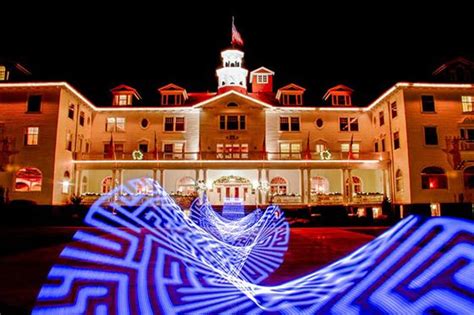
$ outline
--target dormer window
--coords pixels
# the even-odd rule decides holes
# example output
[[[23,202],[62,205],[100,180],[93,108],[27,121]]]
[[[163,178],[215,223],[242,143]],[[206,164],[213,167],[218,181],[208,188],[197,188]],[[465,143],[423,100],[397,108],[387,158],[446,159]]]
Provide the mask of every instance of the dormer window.
[[[7,76],[7,71],[5,66],[1,65],[0,66],[0,81],[4,81],[8,79]]]
[[[116,106],[128,106],[132,105],[134,96],[137,99],[141,99],[141,98],[137,91],[133,88],[129,86],[123,84],[118,86],[111,90],[111,91],[113,95],[113,105]]]
[[[118,99],[117,101],[118,105],[131,105],[131,95],[117,95]]]
[[[330,99],[332,107],[333,106],[351,106],[352,104],[351,96],[353,91],[352,89],[346,86],[341,84],[334,87],[328,90],[322,98],[326,101]]]
[[[295,84],[291,84],[279,89],[276,96],[276,99],[279,100],[280,104],[285,105],[303,105],[303,94],[305,90],[305,89]]]
[[[302,95],[286,94],[287,95],[282,95],[282,104],[285,105],[302,105]]]
[[[187,93],[185,89],[174,84],[171,83],[167,85],[158,89],[158,90],[161,95],[161,105],[180,105],[184,104],[188,97]]]
[[[164,105],[180,105],[183,103],[183,99],[182,95],[170,94],[172,95],[163,94],[161,98],[161,104]]]

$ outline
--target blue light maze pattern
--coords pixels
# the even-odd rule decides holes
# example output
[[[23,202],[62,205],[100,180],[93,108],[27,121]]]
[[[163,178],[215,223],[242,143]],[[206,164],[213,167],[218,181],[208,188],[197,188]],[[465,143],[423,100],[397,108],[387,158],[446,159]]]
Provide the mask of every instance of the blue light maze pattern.
[[[474,309],[474,223],[462,220],[447,218],[424,219],[412,216],[402,221],[385,233],[348,256],[324,268],[281,285],[265,286],[257,284],[280,264],[288,243],[288,227],[277,207],[268,208],[258,220],[250,220],[240,236],[230,236],[233,230],[221,229],[222,217],[198,221],[205,224],[203,229],[185,216],[181,210],[158,185],[154,183],[156,198],[144,199],[140,196],[119,197],[116,202],[108,202],[118,191],[102,198],[92,206],[86,218],[86,223],[97,228],[77,232],[74,243],[64,249],[39,293],[33,314],[80,314],[84,313],[107,314],[233,314],[237,313],[254,314],[274,313],[291,314],[359,314],[364,313],[409,314],[472,314]],[[209,204],[197,205],[201,214],[211,214]],[[134,181],[125,187],[121,187],[122,191],[132,191]],[[258,232],[258,227],[266,232]]]

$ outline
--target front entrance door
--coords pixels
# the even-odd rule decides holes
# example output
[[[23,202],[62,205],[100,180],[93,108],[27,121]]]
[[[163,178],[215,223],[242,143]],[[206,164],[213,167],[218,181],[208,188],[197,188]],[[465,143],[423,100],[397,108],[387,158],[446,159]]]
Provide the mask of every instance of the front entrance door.
[[[246,204],[252,204],[255,202],[252,193],[252,186],[250,180],[242,177],[232,176],[227,176],[219,179],[214,182],[214,191],[215,195],[211,197],[211,201],[215,204],[223,204],[227,201],[242,201]]]

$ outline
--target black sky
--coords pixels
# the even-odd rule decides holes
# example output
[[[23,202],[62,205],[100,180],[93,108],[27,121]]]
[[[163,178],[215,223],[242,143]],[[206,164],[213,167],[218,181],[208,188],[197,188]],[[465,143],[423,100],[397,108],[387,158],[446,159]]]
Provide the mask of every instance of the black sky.
[[[216,87],[215,70],[219,63],[219,54],[230,42],[231,16],[235,14],[236,24],[245,41],[246,66],[251,70],[263,65],[276,72],[276,87],[293,82],[308,88],[311,105],[318,105],[325,90],[335,84],[344,83],[355,89],[356,100],[363,106],[397,81],[430,81],[432,72],[437,66],[454,57],[461,56],[474,59],[474,19],[470,9],[452,0],[443,4],[381,1],[370,3],[354,2],[326,4],[289,1],[255,2],[227,4],[188,4],[184,2],[141,4],[136,2],[101,5],[82,2],[65,2],[61,5],[35,4],[1,4],[4,9],[0,48],[0,58],[23,61],[30,68],[37,80],[64,80],[70,82],[98,104],[110,103],[110,89],[120,83],[130,84],[146,95],[154,92],[156,88],[172,81],[192,91],[214,91]]]

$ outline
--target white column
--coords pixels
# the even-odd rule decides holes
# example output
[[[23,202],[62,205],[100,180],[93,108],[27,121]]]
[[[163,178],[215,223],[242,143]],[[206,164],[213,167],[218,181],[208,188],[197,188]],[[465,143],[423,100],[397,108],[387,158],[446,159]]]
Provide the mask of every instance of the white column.
[[[261,198],[262,192],[260,189],[257,189],[257,204],[259,204],[263,203]],[[259,168],[258,171],[258,183],[259,187],[261,187],[262,179],[262,169]]]
[[[157,180],[157,171],[159,171],[155,168],[151,171],[153,171],[153,181],[156,182]]]
[[[349,169],[347,171],[347,176],[349,180],[348,189],[348,202],[352,202],[353,192],[353,186],[352,175],[352,171],[353,170]]]
[[[82,178],[82,171],[77,169],[75,170],[74,185],[74,195],[76,195],[76,196],[80,194],[80,188],[82,183],[81,180],[82,182],[81,176]]]
[[[308,202],[306,203],[310,204],[311,202],[311,171],[312,171],[309,167],[307,170],[307,198]]]
[[[164,171],[163,169],[159,169],[159,182],[160,186],[164,189]]]
[[[300,185],[301,199],[301,203],[304,203],[305,201],[305,195],[304,178],[304,170],[302,167],[300,170]]]
[[[348,197],[348,192],[346,187],[347,173],[347,169],[342,169],[342,184],[343,198],[344,202],[348,202],[349,198]]]

